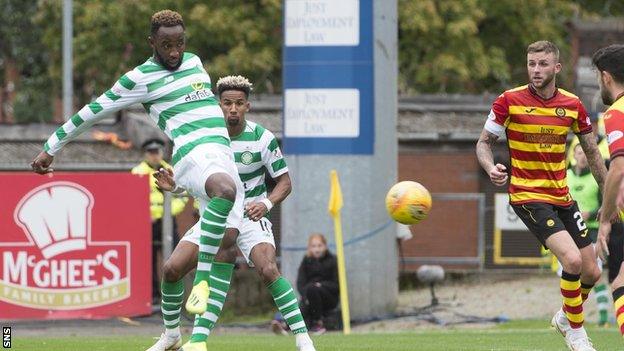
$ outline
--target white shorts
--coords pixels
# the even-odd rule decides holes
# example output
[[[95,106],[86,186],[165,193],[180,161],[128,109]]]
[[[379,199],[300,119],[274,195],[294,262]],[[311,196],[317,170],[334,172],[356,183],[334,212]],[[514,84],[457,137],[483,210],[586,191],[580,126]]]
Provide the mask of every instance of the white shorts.
[[[225,173],[229,175],[236,185],[237,190],[236,199],[233,207],[226,221],[226,227],[231,228],[238,228],[241,224],[243,216],[244,189],[237,170],[234,160],[233,153],[230,148],[219,144],[204,144],[196,147],[174,166],[174,176],[177,185],[187,190],[189,194],[199,200],[200,204],[200,217],[203,212],[207,204],[210,199],[206,193],[205,188],[205,183],[208,178],[214,174],[219,173]]]
[[[250,256],[253,247],[261,243],[267,243],[271,245],[275,248],[275,243],[272,231],[272,224],[266,217],[262,217],[259,221],[255,222],[247,218],[243,218],[242,225],[239,229],[239,234],[237,238],[237,245],[243,254],[247,262],[251,266],[253,266]],[[187,241],[196,245],[199,245],[200,232],[200,221],[186,232],[182,240]]]

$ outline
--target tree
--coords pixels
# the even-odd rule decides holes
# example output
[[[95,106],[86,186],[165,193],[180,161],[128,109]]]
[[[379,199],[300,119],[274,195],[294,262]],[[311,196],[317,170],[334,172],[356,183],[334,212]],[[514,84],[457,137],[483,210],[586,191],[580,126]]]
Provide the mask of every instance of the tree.
[[[42,33],[41,29],[33,24],[31,19],[37,10],[36,2],[19,0],[2,0],[0,4],[0,77],[3,77],[0,86],[0,101],[2,101],[0,116],[5,115],[5,119],[10,120],[14,119],[19,122],[47,121],[51,115],[50,94],[50,79],[46,73],[47,67],[47,52],[41,49],[42,45],[40,40]]]
[[[525,56],[526,46],[535,40],[548,39],[558,44],[564,53],[563,59],[568,49],[565,23],[578,11],[578,6],[568,1],[525,0],[399,0],[399,21],[400,93],[430,92],[479,92],[485,90],[497,90],[526,81]]]
[[[258,92],[277,92],[280,87],[281,77],[280,69],[281,29],[281,0],[223,0],[211,1],[209,6],[205,1],[186,1],[156,0],[147,2],[128,0],[109,1],[105,0],[74,2],[74,78],[80,105],[97,96],[114,83],[122,74],[145,61],[153,53],[147,42],[151,15],[158,10],[168,8],[179,11],[183,16],[187,30],[187,50],[200,56],[212,79],[231,74],[244,74],[253,81]],[[55,0],[46,0],[41,2],[36,22],[44,27],[44,41],[50,54],[49,74],[54,83],[55,91],[60,91],[62,61],[61,54],[61,3]]]

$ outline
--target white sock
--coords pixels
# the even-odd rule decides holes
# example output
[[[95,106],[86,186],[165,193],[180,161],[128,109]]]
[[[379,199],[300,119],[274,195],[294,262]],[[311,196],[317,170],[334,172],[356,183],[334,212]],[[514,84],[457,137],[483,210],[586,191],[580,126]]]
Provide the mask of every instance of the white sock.
[[[165,335],[169,337],[176,337],[181,335],[179,325],[178,327],[169,329],[170,328],[166,328],[165,331]]]
[[[298,346],[308,344],[313,344],[313,343],[308,333],[297,333],[299,334],[295,334],[296,341],[296,345]]]

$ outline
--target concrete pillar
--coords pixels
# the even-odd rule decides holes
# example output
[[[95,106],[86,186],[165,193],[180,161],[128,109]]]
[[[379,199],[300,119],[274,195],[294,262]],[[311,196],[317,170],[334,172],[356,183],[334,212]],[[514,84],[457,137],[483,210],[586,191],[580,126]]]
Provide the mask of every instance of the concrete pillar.
[[[326,235],[330,243],[334,242],[333,223],[327,212],[330,170],[336,169],[339,175],[344,197],[344,207],[342,213],[348,286],[352,318],[362,318],[392,311],[396,307],[398,290],[398,263],[395,237],[396,227],[386,214],[384,200],[386,192],[397,181],[397,69],[398,49],[397,0],[346,0],[338,2],[331,0],[285,0],[284,90],[284,150],[293,182],[293,192],[282,206],[282,273],[292,281],[296,281],[297,270],[305,253],[304,249],[309,233],[320,232]],[[347,243],[380,228],[377,233],[353,244]],[[330,19],[323,21],[312,20],[319,17]],[[358,23],[357,36],[352,32]],[[329,23],[326,28],[317,23]]]

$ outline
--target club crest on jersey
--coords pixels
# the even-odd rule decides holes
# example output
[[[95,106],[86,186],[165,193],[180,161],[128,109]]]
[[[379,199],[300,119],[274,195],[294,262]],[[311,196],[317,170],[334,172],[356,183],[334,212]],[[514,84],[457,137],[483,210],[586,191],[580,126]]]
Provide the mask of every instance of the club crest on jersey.
[[[245,164],[243,165],[248,165],[252,163],[253,161],[253,155],[250,151],[246,151],[241,154],[241,163]]]
[[[555,110],[555,114],[559,117],[565,117],[566,115],[566,111],[565,109],[561,107],[557,107]]]

